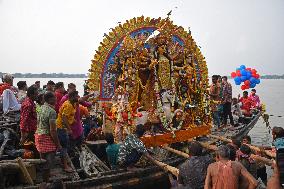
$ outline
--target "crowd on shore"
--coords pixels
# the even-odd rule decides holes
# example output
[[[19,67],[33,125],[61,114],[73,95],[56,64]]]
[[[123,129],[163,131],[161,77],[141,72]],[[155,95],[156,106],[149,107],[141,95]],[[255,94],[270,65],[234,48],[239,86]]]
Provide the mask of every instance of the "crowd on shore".
[[[86,100],[93,94],[79,97],[76,87],[73,83],[68,84],[68,88],[66,91],[63,82],[55,83],[51,81],[47,83],[45,89],[41,89],[40,82],[35,82],[35,84],[28,87],[25,81],[19,81],[16,88],[13,85],[13,76],[9,74],[5,74],[2,79],[3,83],[0,84],[0,94],[2,97],[3,113],[8,115],[11,111],[20,113],[20,133],[21,135],[20,144],[24,145],[30,141],[34,142],[37,150],[32,156],[47,159],[47,163],[44,169],[44,181],[48,182],[50,175],[50,171],[54,164],[54,159],[57,151],[59,150],[64,171],[69,172],[73,171],[67,160],[68,150],[80,145],[84,138],[84,133],[82,123],[82,118],[90,116],[88,109],[92,104]],[[266,184],[268,189],[276,189],[280,188],[278,167],[274,164],[274,174],[267,182],[267,177],[265,165],[252,159],[250,156],[253,152],[248,145],[251,141],[248,135],[241,142],[233,138],[231,144],[219,146],[216,152],[216,162],[213,158],[202,146],[199,142],[191,142],[189,146],[190,158],[179,166],[179,176],[176,181],[171,179],[174,188],[202,189],[200,188],[211,189],[256,188],[260,183],[256,180],[259,178]],[[243,97],[238,99],[232,99],[232,87],[225,76],[221,79],[217,76],[213,76],[210,91],[210,96],[213,103],[212,109],[215,124],[220,128],[222,123],[223,127],[228,126],[227,122],[228,116],[233,127],[240,121],[243,116],[250,116],[255,109],[261,108],[259,98],[253,89],[250,97],[245,90]],[[142,125],[136,125],[136,131],[132,134],[128,134],[125,139],[120,144],[116,144],[112,133],[105,133],[105,138],[107,142],[106,153],[108,157],[108,162],[112,169],[120,167],[125,167],[130,170],[135,169],[135,165],[143,155],[150,161],[155,161],[140,139],[143,135],[145,131]],[[284,147],[284,130],[280,127],[274,127],[273,134],[275,148]]]
[[[209,94],[212,101],[211,109],[213,117],[214,125],[219,129],[226,127],[233,126],[238,126],[238,123],[242,122],[245,117],[250,117],[254,111],[261,109],[260,97],[256,94],[256,90],[252,89],[250,94],[245,90],[242,97],[238,96],[238,98],[232,98],[232,86],[229,82],[226,75],[222,77],[219,75],[212,75],[212,83],[209,90]],[[226,123],[229,117],[230,124]]]

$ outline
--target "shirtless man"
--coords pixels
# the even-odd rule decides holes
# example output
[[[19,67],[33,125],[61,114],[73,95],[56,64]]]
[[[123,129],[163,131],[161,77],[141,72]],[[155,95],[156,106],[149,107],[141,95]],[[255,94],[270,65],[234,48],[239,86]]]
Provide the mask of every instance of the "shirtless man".
[[[217,162],[210,164],[207,170],[207,174],[205,182],[205,189],[238,189],[240,184],[239,182],[240,178],[241,178],[245,179],[248,183],[248,189],[254,189],[257,187],[258,183],[256,179],[245,169],[243,165],[238,162],[232,161],[229,160],[230,155],[229,148],[226,146],[220,146],[217,151],[216,154],[216,158]]]

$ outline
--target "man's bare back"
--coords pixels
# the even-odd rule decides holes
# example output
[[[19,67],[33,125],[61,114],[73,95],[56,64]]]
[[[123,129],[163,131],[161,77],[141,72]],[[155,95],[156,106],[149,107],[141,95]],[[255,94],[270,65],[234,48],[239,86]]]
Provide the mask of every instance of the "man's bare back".
[[[240,184],[240,178],[244,177],[243,178],[248,181],[248,189],[253,189],[257,187],[258,183],[254,177],[244,168],[242,164],[238,162],[225,160],[221,160],[221,161],[210,164],[208,168],[207,173],[205,184],[205,189],[234,189],[238,189]],[[222,166],[226,166],[225,165],[231,166],[231,175],[224,172],[222,174]],[[222,183],[228,183],[227,188],[225,185],[219,184]]]

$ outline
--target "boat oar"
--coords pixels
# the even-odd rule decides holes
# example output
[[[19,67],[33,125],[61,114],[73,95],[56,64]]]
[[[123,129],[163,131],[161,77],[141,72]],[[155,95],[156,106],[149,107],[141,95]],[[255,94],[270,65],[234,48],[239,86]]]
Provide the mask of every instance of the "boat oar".
[[[167,146],[163,146],[162,148],[173,153],[183,157],[185,158],[189,158],[190,156],[187,154],[183,152],[172,148]]]
[[[232,140],[221,136],[211,135],[209,135],[209,137],[224,141],[225,142],[231,143],[232,141]],[[250,144],[247,144],[251,149],[257,152],[262,152],[263,150],[260,149],[260,148]],[[274,158],[276,157],[276,154],[270,151],[266,150],[264,150],[265,153],[266,155],[271,157]]]

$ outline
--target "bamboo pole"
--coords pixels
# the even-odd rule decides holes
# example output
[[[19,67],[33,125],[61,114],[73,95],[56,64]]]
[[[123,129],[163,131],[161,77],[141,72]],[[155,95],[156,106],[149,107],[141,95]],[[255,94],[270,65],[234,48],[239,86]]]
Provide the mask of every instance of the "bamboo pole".
[[[27,181],[30,185],[34,185],[34,183],[28,171],[27,170],[27,169],[23,161],[22,162],[22,158],[18,157],[20,158],[17,158],[17,161],[22,172]]]
[[[276,157],[276,154],[270,151],[266,150],[264,150],[264,151],[260,149],[260,148],[250,144],[247,144],[251,149],[257,152],[263,152],[268,156],[274,158]],[[221,136],[211,135],[209,135],[209,137],[224,141],[230,143],[232,142],[232,140]]]
[[[267,165],[271,166],[273,162],[271,162],[273,161],[269,159],[258,155],[252,154],[251,153],[250,157],[255,160],[258,161],[265,163]],[[205,148],[209,149],[210,150],[216,151],[217,150],[217,146],[215,145],[211,145],[205,142],[201,142],[200,144]]]
[[[187,154],[183,152],[172,148],[167,146],[163,146],[162,148],[176,154],[185,158],[189,158],[190,156]]]
[[[179,169],[177,169],[177,168],[164,163],[157,160],[151,160],[152,162],[164,170],[164,171],[169,172],[176,176],[177,178],[179,174]]]

